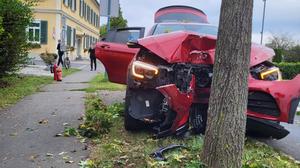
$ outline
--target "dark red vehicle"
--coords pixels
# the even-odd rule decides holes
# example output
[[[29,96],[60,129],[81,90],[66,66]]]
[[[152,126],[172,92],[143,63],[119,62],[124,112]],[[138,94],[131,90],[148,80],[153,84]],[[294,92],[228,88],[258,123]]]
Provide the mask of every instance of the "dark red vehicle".
[[[210,25],[204,12],[195,8],[184,6],[171,6],[159,9],[155,15],[155,23],[147,37],[143,38],[144,28],[139,27],[119,29],[109,33],[105,40],[97,44],[96,51],[97,58],[104,64],[110,81],[127,85],[125,104],[125,129],[130,130],[140,130],[146,126],[150,126],[157,131],[157,136],[160,137],[174,134],[180,135],[186,132],[190,127],[195,133],[204,133],[206,125],[208,102],[212,77],[217,34],[217,27]],[[293,123],[295,114],[300,98],[300,74],[292,80],[282,80],[280,70],[270,61],[274,55],[274,50],[253,43],[251,51],[251,56],[249,80],[249,91],[247,116],[247,132],[279,139],[285,137],[289,132],[281,126],[279,122]],[[224,83],[231,79],[224,79]]]

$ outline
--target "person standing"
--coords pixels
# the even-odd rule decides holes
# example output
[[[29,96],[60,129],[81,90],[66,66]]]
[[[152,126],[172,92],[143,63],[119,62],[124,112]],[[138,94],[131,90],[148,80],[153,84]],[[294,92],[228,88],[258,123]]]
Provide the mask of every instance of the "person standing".
[[[58,67],[60,64],[60,62],[63,66],[63,58],[62,58],[64,54],[63,47],[61,41],[62,40],[58,40],[57,48],[58,52],[59,59],[58,60]]]
[[[90,55],[90,60],[91,72],[93,70],[93,66],[95,71],[96,71],[97,67],[96,59],[95,50],[95,44],[92,44],[88,51]]]

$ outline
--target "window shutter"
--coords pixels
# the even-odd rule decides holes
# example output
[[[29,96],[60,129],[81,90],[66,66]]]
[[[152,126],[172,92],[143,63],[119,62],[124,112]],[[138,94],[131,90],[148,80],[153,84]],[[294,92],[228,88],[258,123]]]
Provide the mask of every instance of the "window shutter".
[[[77,0],[74,0],[74,11],[76,11],[77,7]]]
[[[48,38],[47,40],[48,34],[48,22],[46,21],[41,21],[41,40],[40,38],[41,44],[47,44],[47,42]]]
[[[68,5],[72,10],[72,0],[68,0]]]
[[[79,14],[82,18],[82,0],[80,0],[79,13]]]
[[[74,27],[73,32],[73,45],[75,48],[76,38],[76,29]]]
[[[67,26],[67,45],[70,46],[71,46],[71,39],[72,33],[71,35],[72,31],[72,30],[70,26]]]

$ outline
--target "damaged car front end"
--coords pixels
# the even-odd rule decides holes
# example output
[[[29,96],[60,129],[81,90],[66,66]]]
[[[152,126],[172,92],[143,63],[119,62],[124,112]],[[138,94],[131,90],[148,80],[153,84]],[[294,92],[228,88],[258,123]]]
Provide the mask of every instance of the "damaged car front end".
[[[213,72],[214,55],[216,42],[216,37],[207,35],[203,36],[188,32],[181,31],[162,35],[149,37],[142,39],[135,43],[134,47],[141,48],[130,65],[127,78],[127,87],[126,108],[127,118],[125,118],[125,127],[129,130],[135,130],[142,127],[138,123],[149,123],[157,132],[157,137],[167,136],[173,134],[179,135],[185,132],[191,126],[193,131],[197,133],[204,133],[205,129],[208,103]],[[300,99],[300,74],[292,80],[282,80],[280,70],[268,60],[273,57],[274,53],[271,49],[266,48],[259,45],[253,44],[252,47],[249,80],[249,91],[247,117],[247,133],[268,136],[279,139],[285,137],[289,132],[280,126],[280,122],[293,123],[296,109]]]

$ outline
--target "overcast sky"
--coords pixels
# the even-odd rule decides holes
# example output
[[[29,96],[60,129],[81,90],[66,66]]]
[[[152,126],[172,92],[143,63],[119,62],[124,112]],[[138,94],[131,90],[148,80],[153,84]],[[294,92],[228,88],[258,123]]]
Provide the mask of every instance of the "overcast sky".
[[[209,22],[215,25],[218,25],[220,12],[221,0],[120,0],[121,8],[123,12],[123,16],[128,20],[128,26],[144,26],[148,29],[153,25],[154,19],[153,20],[154,14],[159,8],[171,5],[185,5],[195,7],[203,10],[208,16]],[[266,16],[265,25],[266,38],[263,38],[266,42],[271,34],[287,34],[291,36],[294,40],[300,41],[300,0],[267,0]],[[253,41],[259,43],[260,39],[261,25],[263,13],[263,0],[254,0],[254,6],[253,29]]]

